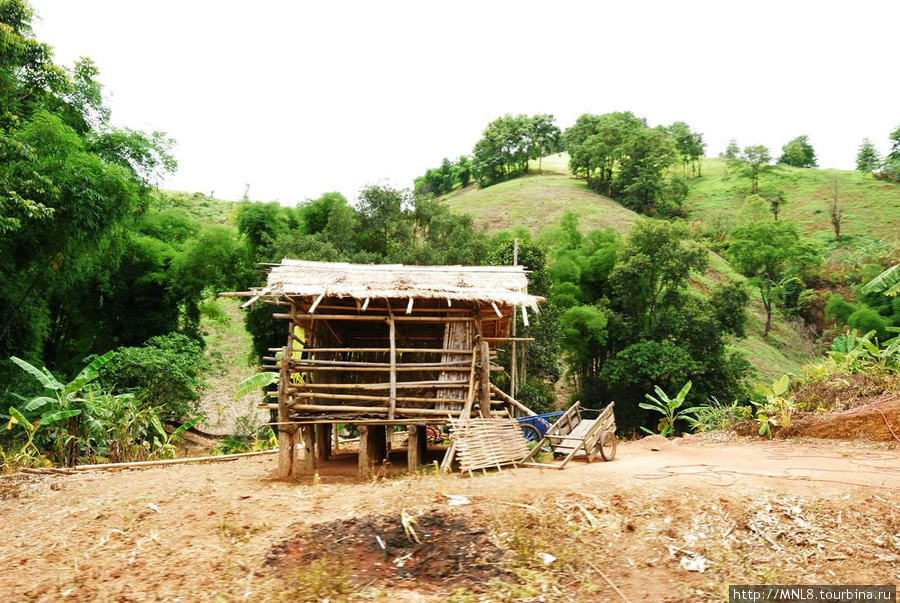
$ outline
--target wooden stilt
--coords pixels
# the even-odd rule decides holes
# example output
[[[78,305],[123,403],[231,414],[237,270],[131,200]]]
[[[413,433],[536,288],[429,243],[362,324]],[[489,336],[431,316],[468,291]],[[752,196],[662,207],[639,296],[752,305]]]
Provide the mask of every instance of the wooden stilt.
[[[295,476],[298,470],[297,457],[297,447],[299,436],[297,427],[292,425],[279,425],[278,432],[279,445],[278,464],[278,477],[287,478]],[[286,423],[290,421],[286,390],[290,387],[290,378],[289,361],[291,357],[294,339],[294,322],[292,319],[288,324],[288,331],[287,344],[284,348],[281,360],[280,373],[278,385],[278,423]],[[291,316],[296,315],[296,307],[293,303],[291,307]]]
[[[360,440],[359,443],[359,475],[362,477],[370,477],[375,474],[376,468],[381,465],[386,455],[385,443],[386,433],[385,425],[359,425]]]
[[[304,470],[312,474],[316,469],[316,453],[315,448],[316,442],[315,425],[303,425],[302,427],[304,444]]]
[[[327,461],[331,459],[332,445],[331,434],[334,426],[330,424],[321,424],[316,427],[316,447],[317,459],[320,461]]]
[[[358,428],[359,438],[358,473],[360,477],[367,478],[372,474],[372,466],[370,460],[370,438],[371,436],[368,425],[361,425]]]
[[[481,361],[482,363],[480,375],[481,382],[479,408],[481,416],[485,418],[490,417],[490,371],[489,344],[484,341],[480,341],[481,351]]]
[[[388,303],[389,315],[389,335],[390,357],[390,372],[389,409],[388,418],[393,420],[395,413],[397,398],[397,372],[396,333],[395,322],[393,313]],[[410,304],[412,303],[412,299],[410,299]]]
[[[414,473],[423,462],[427,448],[427,433],[425,424],[412,424],[407,427],[408,433],[408,445],[407,449],[408,465],[408,473]]]

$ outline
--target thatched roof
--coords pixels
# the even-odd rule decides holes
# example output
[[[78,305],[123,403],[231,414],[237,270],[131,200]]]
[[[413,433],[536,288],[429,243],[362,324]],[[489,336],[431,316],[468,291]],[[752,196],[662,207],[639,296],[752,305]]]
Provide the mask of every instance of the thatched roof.
[[[283,259],[281,264],[271,267],[265,288],[252,291],[253,297],[278,296],[306,296],[347,297],[363,300],[367,298],[410,299],[444,299],[452,301],[476,301],[506,306],[525,306],[537,311],[537,305],[543,298],[527,294],[527,274],[522,266],[440,266],[372,265],[318,262]]]

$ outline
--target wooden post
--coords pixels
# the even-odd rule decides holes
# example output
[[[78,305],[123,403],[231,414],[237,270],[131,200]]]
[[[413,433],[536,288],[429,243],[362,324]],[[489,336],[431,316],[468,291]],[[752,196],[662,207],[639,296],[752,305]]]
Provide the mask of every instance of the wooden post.
[[[408,435],[408,444],[407,448],[408,468],[408,473],[414,473],[424,460],[424,452],[427,448],[427,437],[426,426],[423,424],[412,424],[407,427]]]
[[[360,439],[359,444],[359,475],[362,477],[371,477],[375,472],[375,467],[383,462],[385,455],[386,431],[384,425],[360,425],[359,428]]]
[[[316,427],[316,445],[317,459],[320,461],[327,461],[331,459],[332,445],[331,436],[333,425],[331,424],[318,424]]]
[[[481,393],[479,405],[481,417],[488,418],[490,415],[490,400],[491,396],[490,385],[490,360],[489,343],[485,341],[480,342],[482,368],[481,366]]]
[[[316,470],[316,453],[315,449],[316,441],[315,425],[309,424],[302,426],[304,445],[304,468],[307,472],[312,473]]]
[[[389,324],[390,368],[390,397],[388,419],[394,419],[397,393],[396,338],[396,332],[394,316],[388,300]]]
[[[369,426],[365,425],[358,425],[359,439],[358,473],[360,477],[366,478],[372,474],[372,466],[370,460],[370,441],[371,435],[369,431]]]
[[[517,309],[515,304],[512,304],[511,333],[513,340],[511,343],[510,374],[510,393],[511,397],[515,398],[517,390],[517,343],[515,340],[517,328]],[[518,267],[518,238],[514,238],[514,260],[513,265]]]
[[[294,328],[295,322],[293,318],[296,314],[296,304],[291,303],[291,319],[288,323],[288,330],[287,345],[283,348],[278,385],[278,420],[280,424],[278,428],[279,449],[278,464],[278,477],[285,478],[296,476],[299,469],[297,462],[297,446],[299,438],[297,426],[288,424],[290,420],[287,399],[287,390],[290,385],[290,372],[289,365],[292,353],[294,337]]]

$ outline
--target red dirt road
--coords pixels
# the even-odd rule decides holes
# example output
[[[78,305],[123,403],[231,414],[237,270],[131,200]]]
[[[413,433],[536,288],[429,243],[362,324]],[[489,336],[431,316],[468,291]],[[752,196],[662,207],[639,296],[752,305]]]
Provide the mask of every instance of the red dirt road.
[[[475,476],[433,476],[433,472],[361,482],[350,476],[355,459],[349,456],[321,468],[320,478],[294,482],[274,481],[275,457],[259,457],[224,463],[60,476],[12,475],[0,479],[0,601],[228,601],[315,600],[316,577],[305,570],[325,553],[352,551],[351,559],[341,556],[347,584],[337,600],[431,601],[463,600],[580,601],[620,600],[610,581],[632,601],[722,600],[722,585],[781,580],[823,584],[900,582],[900,455],[891,446],[823,441],[792,443],[744,439],[727,441],[693,438],[671,441],[656,437],[620,445],[615,462],[573,462],[563,471],[524,468]],[[380,559],[368,553],[377,536],[399,532],[401,511],[418,518],[431,541],[405,551],[403,542],[388,542]],[[537,551],[558,556],[551,583],[528,563]],[[479,580],[467,580],[436,560],[449,556]],[[448,495],[466,496],[468,505],[451,507]],[[702,573],[685,568],[700,558],[707,564]],[[558,528],[569,537],[538,539]],[[483,572],[489,565],[500,582],[491,583]],[[572,550],[596,552],[580,561]],[[415,573],[403,566],[419,559]],[[329,541],[312,546],[318,533]],[[525,547],[520,529],[533,539]],[[467,552],[462,534],[474,543]],[[526,585],[507,590],[506,583]]]

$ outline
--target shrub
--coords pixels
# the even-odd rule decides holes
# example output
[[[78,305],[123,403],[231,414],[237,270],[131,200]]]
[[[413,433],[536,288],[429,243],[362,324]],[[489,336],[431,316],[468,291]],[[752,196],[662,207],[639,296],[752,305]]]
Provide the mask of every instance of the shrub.
[[[528,379],[526,383],[517,391],[517,399],[538,414],[544,414],[555,410],[555,392],[552,385],[544,381],[537,379]]]
[[[887,334],[888,321],[875,311],[864,306],[852,313],[847,319],[847,325],[864,333],[874,330],[878,339],[883,340]]]
[[[828,299],[825,308],[825,314],[827,318],[833,318],[837,324],[846,324],[850,315],[857,311],[857,307],[845,301],[842,295],[831,295]]]
[[[171,420],[195,416],[199,409],[199,391],[205,386],[201,373],[206,364],[202,354],[202,346],[196,341],[178,332],[150,338],[144,346],[119,348],[115,357],[102,370],[101,379],[105,386],[134,393],[138,399],[152,406],[163,410],[164,419]]]

